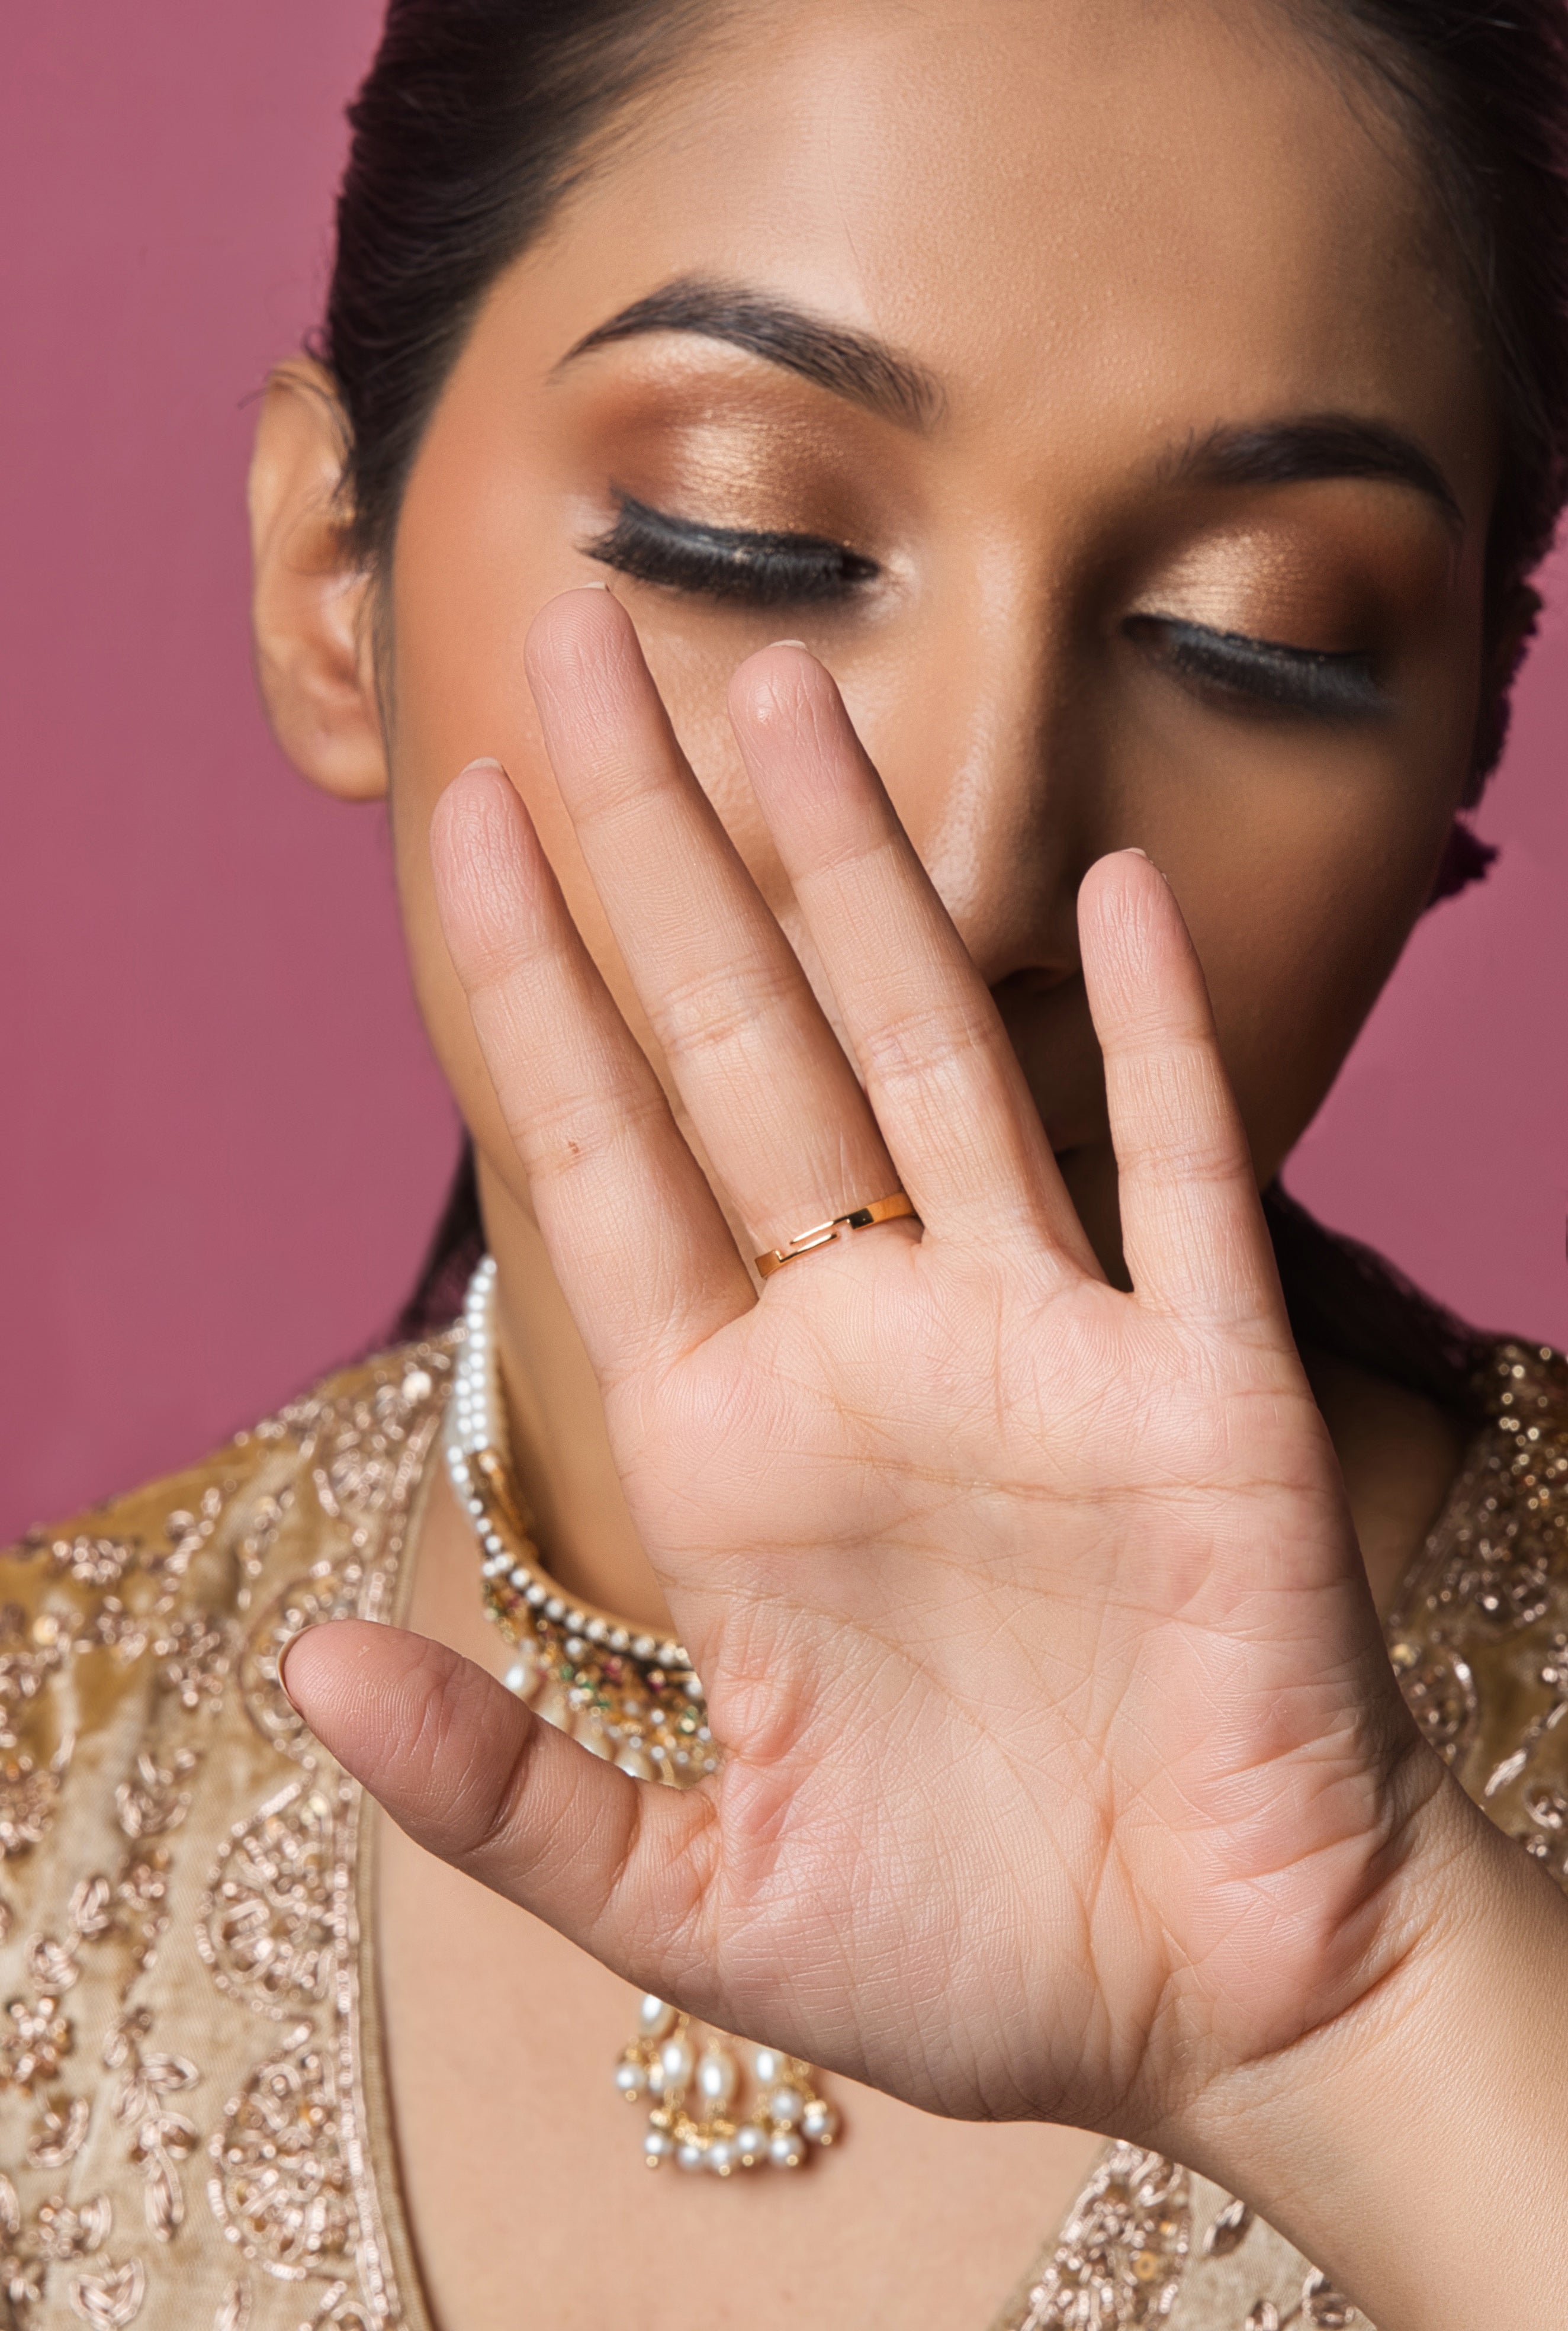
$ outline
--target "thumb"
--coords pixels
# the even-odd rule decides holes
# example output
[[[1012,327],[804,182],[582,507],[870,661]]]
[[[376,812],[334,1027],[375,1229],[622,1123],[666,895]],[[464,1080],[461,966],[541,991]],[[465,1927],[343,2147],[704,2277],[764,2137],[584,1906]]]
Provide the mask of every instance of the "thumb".
[[[443,1645],[389,1625],[347,1620],[309,1629],[288,1644],[279,1671],[289,1698],[324,1746],[419,1845],[537,1916],[641,1988],[678,2000],[690,1988],[686,1974],[712,1983],[712,1952],[700,1935],[717,1855],[715,1810],[707,1792],[636,1782],[543,1721],[485,1671]]]

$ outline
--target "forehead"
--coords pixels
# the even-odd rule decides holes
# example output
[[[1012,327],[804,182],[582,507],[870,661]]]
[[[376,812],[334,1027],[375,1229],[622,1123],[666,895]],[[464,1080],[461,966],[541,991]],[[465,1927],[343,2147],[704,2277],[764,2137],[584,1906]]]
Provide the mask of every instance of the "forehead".
[[[953,424],[1058,425],[1067,409],[1161,422],[1169,433],[1276,411],[1354,410],[1412,429],[1432,445],[1463,494],[1487,470],[1484,371],[1455,271],[1434,250],[1431,205],[1404,137],[1365,82],[1329,44],[1305,34],[1273,0],[760,0],[741,4],[689,47],[679,72],[635,112],[518,274],[548,310],[536,319],[563,349],[598,320],[674,276],[699,274],[755,284],[903,347],[943,378]]]

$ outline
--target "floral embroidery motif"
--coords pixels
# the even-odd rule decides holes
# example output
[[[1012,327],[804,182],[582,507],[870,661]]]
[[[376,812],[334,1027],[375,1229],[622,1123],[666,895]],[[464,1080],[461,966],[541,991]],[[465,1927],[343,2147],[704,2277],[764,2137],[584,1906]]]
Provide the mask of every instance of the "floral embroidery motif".
[[[159,1680],[164,1689],[176,1694],[185,1709],[204,1708],[214,1714],[221,1706],[232,1663],[233,1635],[231,1627],[214,1623],[207,1613],[199,1612],[178,1620],[153,1643],[153,1652],[160,1661]]]
[[[54,1541],[46,1548],[52,1568],[81,1584],[104,1590],[118,1584],[128,1568],[139,1560],[141,1551],[139,1541],[81,1537]]]
[[[125,2071],[115,2101],[116,2118],[134,2128],[129,2155],[145,2176],[144,2206],[147,2225],[157,2240],[168,2241],[185,2220],[185,2198],[176,2165],[200,2144],[199,2131],[186,2117],[167,2107],[166,2098],[195,2087],[200,2078],[196,2066],[187,2059],[144,2051],[141,2042],[152,2028],[148,2011],[139,2008],[121,2019],[109,2033],[102,2051],[106,2069]]]
[[[1125,2144],[1111,2146],[1061,2231],[1055,2253],[1040,2284],[1033,2290],[1019,2331],[1119,2331],[1164,2322],[1176,2303],[1191,2238],[1190,2193],[1185,2172],[1155,2154]]]
[[[30,2222],[24,2216],[12,2179],[0,2171],[0,2306],[7,2303],[14,2315],[40,2301],[45,2273],[51,2264],[73,2261],[95,2252],[109,2237],[112,2225],[112,2206],[102,2194],[74,2208],[57,2196],[41,2202]]]
[[[137,1780],[118,1785],[115,1794],[120,1826],[127,1837],[134,1841],[165,1835],[180,1826],[193,1800],[190,1789],[181,1785],[194,1771],[197,1759],[190,1749],[180,1750],[168,1768],[160,1767],[145,1750],[138,1758]]]
[[[26,2159],[29,2167],[54,2171],[68,2166],[80,2150],[90,2120],[90,2107],[84,2098],[69,2098],[57,2095],[45,2100],[40,2108],[37,2123],[27,2145]]]
[[[209,2184],[210,2198],[227,2235],[270,2272],[293,2279],[342,2267],[359,2237],[356,2212],[337,2136],[336,2085],[331,2060],[308,2023],[290,2031],[281,2052],[257,2068],[242,2094],[232,2101],[209,2148],[216,2169]]]
[[[1253,2212],[1241,2201],[1232,2200],[1226,2203],[1208,2227],[1201,2246],[1202,2256],[1224,2258],[1238,2249],[1253,2224]]]
[[[1310,2271],[1304,2281],[1300,2301],[1283,2314],[1272,2300],[1261,2299],[1250,2308],[1242,2331],[1364,2331],[1364,2319],[1344,2296],[1334,2289],[1323,2274]]]
[[[63,1767],[56,1763],[40,1770],[26,1752],[8,1757],[0,1755],[0,1860],[24,1852],[42,1841],[52,1820],[59,1800]]]
[[[291,1583],[261,1615],[248,1634],[240,1660],[239,1678],[242,1698],[253,1724],[264,1738],[289,1755],[309,1756],[310,1747],[305,1726],[284,1693],[279,1679],[279,1657],[291,1638],[303,1629],[356,1614],[365,1575],[364,1564],[352,1558],[336,1568],[329,1565]]]
[[[58,1998],[40,1993],[31,2000],[16,1998],[7,2003],[0,2031],[0,2084],[25,2090],[54,2078],[74,2041],[71,2022],[61,2012]]]
[[[117,2267],[107,2268],[102,2274],[78,2278],[69,2287],[69,2299],[73,2312],[93,2331],[125,2331],[138,2314],[146,2296],[146,2269],[139,2260],[132,2260]]]
[[[335,1871],[341,1856],[339,1810],[326,1784],[309,1778],[295,1781],[233,1833],[219,1856],[196,1927],[197,1944],[219,1986],[259,2012],[277,2017],[311,2006],[328,1995],[334,1970],[337,1941]]]
[[[251,2298],[248,2287],[236,2281],[230,2288],[214,2317],[213,2331],[247,2331],[251,2314]]]

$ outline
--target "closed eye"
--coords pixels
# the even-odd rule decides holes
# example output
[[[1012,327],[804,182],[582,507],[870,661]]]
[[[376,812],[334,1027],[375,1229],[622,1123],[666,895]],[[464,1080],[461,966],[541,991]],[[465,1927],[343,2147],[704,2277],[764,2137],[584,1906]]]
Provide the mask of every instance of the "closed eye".
[[[1393,702],[1378,677],[1373,656],[1365,652],[1310,650],[1155,614],[1126,618],[1123,632],[1175,677],[1201,694],[1225,696],[1240,708],[1261,713],[1347,722],[1388,716]]]
[[[662,512],[621,493],[615,524],[600,538],[582,546],[585,555],[636,579],[692,594],[762,608],[846,599],[880,575],[877,564],[839,542],[808,534],[745,530],[717,527]]]

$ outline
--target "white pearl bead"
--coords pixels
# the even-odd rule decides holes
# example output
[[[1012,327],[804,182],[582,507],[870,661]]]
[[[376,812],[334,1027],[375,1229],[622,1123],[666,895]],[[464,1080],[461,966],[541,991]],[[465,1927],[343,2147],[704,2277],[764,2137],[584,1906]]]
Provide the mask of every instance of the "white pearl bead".
[[[657,2169],[673,2150],[672,2141],[667,2132],[651,2127],[644,2136],[643,2147],[645,2161],[648,2166]]]
[[[691,2081],[693,2069],[693,2054],[690,2045],[683,2036],[679,2035],[667,2041],[660,2052],[660,2064],[663,2076],[665,2095],[681,2093]]]
[[[651,2041],[663,2040],[673,2028],[677,2019],[677,2010],[654,1994],[644,1994],[640,2003],[639,2022],[641,2031]]]
[[[785,2070],[785,2059],[778,2052],[766,2047],[757,2047],[754,2052],[753,2068],[755,2079],[764,2088],[771,2087],[782,2078]]]
[[[645,2095],[648,2084],[647,2068],[633,2060],[623,2060],[615,2068],[614,2081],[616,2088],[622,2094],[634,2098]]]
[[[693,2142],[688,2141],[679,2145],[675,2154],[675,2158],[678,2167],[686,2172],[696,2172],[704,2169],[707,2164],[707,2148]]]
[[[813,2099],[805,2108],[802,2124],[803,2135],[813,2142],[830,2146],[840,2129],[839,2116],[832,2106],[821,2099]]]
[[[793,2129],[801,2123],[804,2107],[803,2100],[798,2091],[787,2086],[781,2086],[771,2092],[767,2098],[765,2108],[771,2119],[784,2128]]]
[[[722,2177],[731,2174],[736,2165],[736,2146],[734,2138],[717,2137],[709,2144],[708,2157],[708,2166],[714,2173]]]
[[[794,2130],[779,2130],[770,2139],[768,2148],[769,2160],[772,2165],[787,2169],[798,2169],[805,2159],[804,2141]]]
[[[732,2141],[735,2158],[743,2168],[751,2168],[763,2160],[767,2153],[768,2142],[765,2133],[755,2124],[748,2122],[738,2127]]]
[[[699,2096],[710,2106],[723,2107],[734,2097],[738,2077],[738,2067],[728,2050],[714,2044],[705,2050],[697,2066],[697,2080]]]

